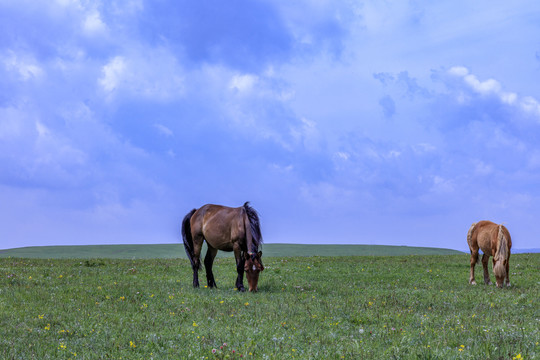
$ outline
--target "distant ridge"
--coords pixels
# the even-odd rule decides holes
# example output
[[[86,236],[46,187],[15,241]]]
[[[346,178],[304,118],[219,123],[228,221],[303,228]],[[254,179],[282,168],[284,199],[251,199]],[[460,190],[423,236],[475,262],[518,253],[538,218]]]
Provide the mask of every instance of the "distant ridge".
[[[63,246],[37,246],[0,250],[0,257],[37,258],[54,258],[58,259],[73,258],[79,259],[100,258],[139,259],[168,258],[186,258],[183,244],[167,244],[143,245],[139,244],[127,245],[85,245]],[[303,244],[277,244],[273,243],[263,245],[262,249],[264,257],[333,256],[381,256],[426,255],[452,255],[465,253],[456,250],[439,248],[374,245],[335,245]],[[219,252],[217,257],[233,257],[232,253]],[[205,255],[206,249],[202,249]]]
[[[532,248],[530,249],[512,249],[511,252],[515,254],[522,253],[540,253],[540,248]]]

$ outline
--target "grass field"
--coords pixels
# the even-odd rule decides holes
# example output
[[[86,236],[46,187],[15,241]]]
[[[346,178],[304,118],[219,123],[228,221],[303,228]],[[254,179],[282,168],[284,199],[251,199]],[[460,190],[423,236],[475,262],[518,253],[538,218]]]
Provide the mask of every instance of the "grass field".
[[[462,255],[327,257],[266,257],[258,293],[239,293],[233,289],[235,277],[233,258],[216,259],[214,272],[219,289],[191,288],[191,268],[186,259],[34,259],[0,258],[0,359],[215,359],[236,358],[273,359],[540,359],[540,286],[539,282],[540,254],[518,254],[511,257],[511,288],[502,290],[486,285],[468,286],[468,255]],[[477,280],[482,278],[477,267]]]
[[[5,250],[0,250],[0,257],[43,258],[57,259],[70,258],[89,259],[96,258],[127,259],[186,258],[183,244],[142,245],[96,245],[74,246],[47,246],[18,248]],[[291,244],[265,244],[262,249],[265,257],[302,256],[366,256],[421,255],[444,255],[459,254],[459,251],[449,249],[418,247],[372,245],[313,245]],[[232,253],[219,252],[217,257],[233,257]]]

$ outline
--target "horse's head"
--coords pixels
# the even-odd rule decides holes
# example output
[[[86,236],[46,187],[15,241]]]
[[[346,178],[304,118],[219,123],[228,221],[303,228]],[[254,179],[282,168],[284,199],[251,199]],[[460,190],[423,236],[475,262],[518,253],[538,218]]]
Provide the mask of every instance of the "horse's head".
[[[506,268],[507,268],[508,259],[500,257],[498,258],[494,257],[493,260],[493,269],[496,280],[496,285],[498,288],[502,288],[504,284],[504,282],[507,277],[507,272]]]
[[[497,246],[497,250],[493,257],[493,268],[494,274],[496,278],[496,283],[497,287],[502,288],[506,280],[507,286],[511,286],[508,279],[508,271],[510,251],[511,243],[510,236],[507,229],[502,225],[498,225]]]
[[[245,252],[245,262],[244,269],[246,273],[246,277],[248,281],[249,291],[257,292],[257,286],[259,277],[259,273],[264,270],[264,267],[261,260],[262,253],[260,250],[259,252],[250,256]]]

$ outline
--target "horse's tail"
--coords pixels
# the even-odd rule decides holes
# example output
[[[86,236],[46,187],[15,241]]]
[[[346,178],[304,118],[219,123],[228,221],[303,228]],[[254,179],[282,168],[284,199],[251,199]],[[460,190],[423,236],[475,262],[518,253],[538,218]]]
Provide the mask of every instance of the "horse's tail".
[[[470,227],[468,231],[467,238],[467,242],[470,248],[472,248],[472,235],[475,227],[477,223],[473,223]]]
[[[253,254],[258,252],[259,247],[263,241],[260,227],[260,223],[259,216],[256,210],[249,205],[249,202],[246,202],[243,206],[245,213],[246,235],[247,245],[248,254]],[[249,222],[249,228],[247,225]]]
[[[468,231],[467,238],[467,242],[471,252],[471,254],[473,250],[472,241],[472,236],[477,223],[473,223],[470,227]],[[476,262],[479,263],[481,261],[479,256],[477,256]]]
[[[503,261],[504,260],[508,259],[509,251],[508,240],[506,236],[507,230],[502,224],[498,226],[498,230],[497,249],[493,259],[497,262],[496,263],[493,269],[496,276],[502,277],[506,277],[506,267]]]
[[[195,266],[193,258],[194,256],[193,243],[190,220],[193,215],[197,209],[193,209],[187,214],[185,216],[182,222],[182,226],[181,230],[184,246],[187,256],[191,263],[194,270],[199,270],[194,268]]]

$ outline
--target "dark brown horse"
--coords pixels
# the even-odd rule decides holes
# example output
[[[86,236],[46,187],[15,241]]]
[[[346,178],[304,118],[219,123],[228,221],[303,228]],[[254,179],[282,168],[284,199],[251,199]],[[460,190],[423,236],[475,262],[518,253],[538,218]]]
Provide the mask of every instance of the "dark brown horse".
[[[512,243],[509,232],[504,225],[498,225],[489,221],[482,221],[472,224],[468,232],[467,239],[471,254],[470,265],[470,284],[477,285],[474,276],[474,269],[479,257],[479,249],[483,250],[482,262],[484,274],[484,280],[485,284],[491,284],[488,269],[489,256],[493,256],[493,271],[495,275],[497,287],[501,287],[505,284],[510,287],[509,274],[509,261]]]
[[[194,209],[185,216],[182,223],[182,235],[186,253],[191,262],[193,271],[193,287],[199,287],[198,272],[200,265],[200,253],[205,239],[208,247],[204,262],[208,287],[215,287],[216,285],[212,270],[212,265],[218,250],[229,252],[233,251],[235,256],[237,272],[236,288],[241,291],[245,291],[243,284],[243,275],[246,271],[250,291],[257,291],[257,285],[260,272],[264,270],[261,259],[262,253],[258,249],[262,242],[262,238],[258,213],[246,202],[242,207],[232,208],[219,205],[207,204],[198,209]]]

